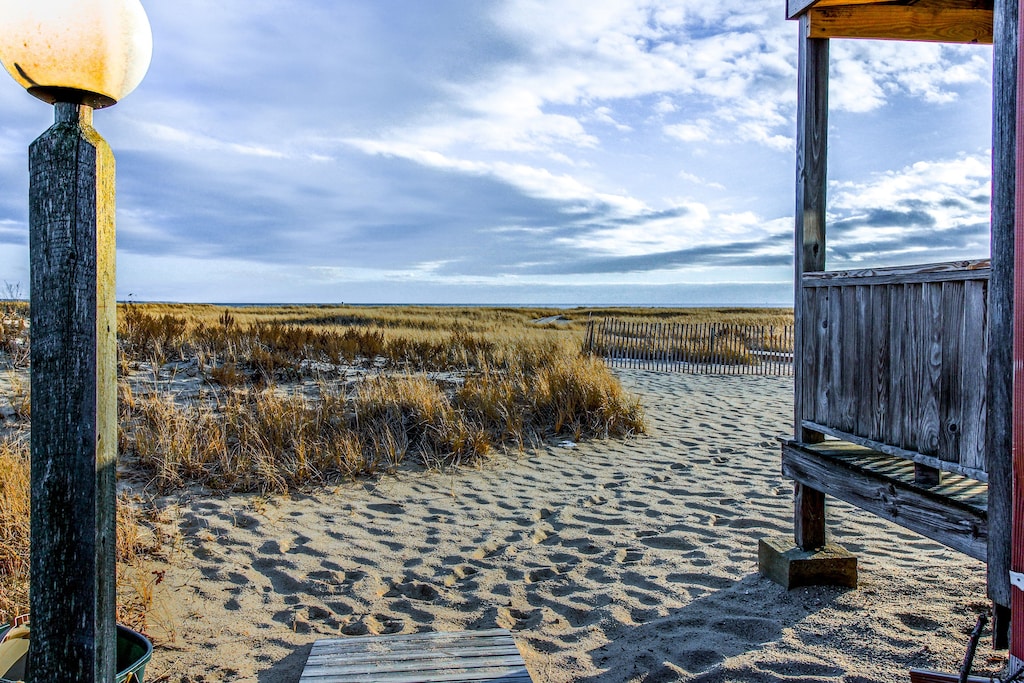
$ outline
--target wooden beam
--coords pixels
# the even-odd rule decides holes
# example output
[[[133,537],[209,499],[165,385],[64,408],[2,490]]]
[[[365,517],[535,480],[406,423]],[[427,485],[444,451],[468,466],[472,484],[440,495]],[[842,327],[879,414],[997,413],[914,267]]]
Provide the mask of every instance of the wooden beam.
[[[893,478],[880,475],[872,470],[838,458],[832,458],[810,446],[787,441],[783,446],[782,469],[784,475],[800,483],[863,509],[982,561],[986,559],[988,527],[986,513],[976,507]]]
[[[962,467],[957,462],[943,461],[936,457],[927,455],[863,437],[841,430],[817,423],[805,421],[805,428],[812,431],[823,434],[888,455],[892,456],[931,468],[954,473],[985,483],[989,483],[989,475],[986,471],[973,468]]]
[[[841,7],[846,7],[866,5],[899,4],[906,5],[914,4],[920,7],[930,9],[977,9],[993,11],[994,0],[902,0],[902,2],[894,2],[890,0],[787,0],[787,19],[795,19],[812,8]]]
[[[815,7],[803,15],[809,19],[808,37],[818,39],[841,38],[882,39],[952,43],[991,44],[993,40],[993,12],[982,9],[933,9],[916,5],[862,5],[854,7]]]
[[[807,38],[808,20],[801,17],[800,26],[798,73],[795,247],[795,295],[794,299],[795,339],[794,373],[795,377],[794,416],[795,438],[802,442],[820,441],[823,436],[804,429],[804,392],[813,391],[803,380],[809,371],[801,366],[814,356],[805,352],[805,345],[811,343],[803,329],[803,273],[823,271],[825,267],[825,231],[827,126],[828,112],[829,44],[827,40]],[[795,488],[794,513],[795,542],[803,551],[822,547],[826,542],[825,501],[820,492],[798,483]]]
[[[817,4],[816,0],[787,0],[787,19],[797,19],[811,7]]]
[[[1013,356],[1011,445],[1012,457],[1012,526],[1010,570],[1019,574],[1024,573],[1024,212],[1014,210],[1014,223],[1013,323],[1012,330]],[[1013,91],[1015,100],[1014,123],[1015,138],[1014,143],[1014,207],[1022,205],[1024,201],[1024,109],[1024,69],[1019,69],[1019,61]],[[1011,629],[1011,635],[1009,671],[1015,672],[1024,666],[1024,606],[1024,589],[1014,586],[1010,588],[1012,621],[1017,627]],[[1018,60],[1024,49],[1021,44],[1024,32],[1018,30],[1016,40]],[[1024,11],[1024,3],[1018,3],[1018,29],[1021,23],[1020,12]]]
[[[987,468],[990,474],[989,503],[988,596],[997,605],[1008,609],[1011,599],[1008,575],[1010,566],[1012,518],[1013,331],[1014,237],[1016,174],[1016,90],[1018,67],[1018,0],[997,0],[994,16],[992,162],[991,270],[988,294],[989,323],[987,389],[986,450]],[[993,631],[1004,648],[1004,634],[998,631],[1010,620],[994,618]]]
[[[804,273],[803,287],[827,287],[847,285],[862,285],[929,283],[990,279],[990,259],[981,259],[919,265],[885,267]]]

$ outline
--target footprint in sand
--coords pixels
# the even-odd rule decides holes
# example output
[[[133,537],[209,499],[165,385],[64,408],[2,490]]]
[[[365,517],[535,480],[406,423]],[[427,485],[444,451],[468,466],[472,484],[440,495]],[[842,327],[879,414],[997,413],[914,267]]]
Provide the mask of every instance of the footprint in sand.
[[[640,562],[643,558],[643,552],[637,549],[622,548],[618,550],[615,555],[615,561],[621,564],[634,564]]]
[[[369,633],[375,635],[383,635],[399,633],[404,629],[404,621],[379,614],[366,617],[365,621],[366,627]]]
[[[549,580],[557,577],[558,573],[555,569],[545,567],[528,572],[525,579],[528,584],[536,583]]]
[[[531,536],[534,543],[538,544],[542,543],[555,533],[554,528],[548,524],[541,524],[536,528]]]
[[[350,636],[363,636],[368,634],[369,630],[366,624],[361,621],[358,621],[342,626],[340,630],[343,635]]]
[[[481,560],[493,555],[502,547],[499,542],[492,540],[482,545],[473,552],[471,556],[474,559]]]
[[[660,550],[683,551],[694,550],[697,546],[694,542],[684,538],[676,536],[653,536],[641,539],[641,542],[648,547]]]
[[[389,588],[386,583],[376,576],[369,574],[352,583],[352,594],[361,599],[371,602],[382,597],[389,592]]]
[[[469,565],[461,565],[454,567],[452,575],[445,578],[444,582],[446,587],[453,587],[458,582],[464,580],[477,574],[479,570]]]
[[[422,602],[434,602],[439,596],[438,590],[427,584],[416,582],[410,582],[397,585],[385,594],[385,597],[393,597],[402,596],[414,600]]]
[[[499,627],[511,630],[518,630],[535,626],[541,622],[541,610],[535,610],[525,611],[507,607],[498,608],[496,623]]]

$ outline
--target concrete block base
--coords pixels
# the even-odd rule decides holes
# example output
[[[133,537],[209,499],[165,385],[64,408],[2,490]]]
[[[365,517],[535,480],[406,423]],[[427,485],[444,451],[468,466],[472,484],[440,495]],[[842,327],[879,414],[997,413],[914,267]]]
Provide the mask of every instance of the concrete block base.
[[[773,537],[759,540],[758,553],[759,572],[788,589],[804,586],[829,585],[857,588],[857,558],[839,545],[830,543],[823,547],[813,551],[804,551],[797,547],[790,537]]]

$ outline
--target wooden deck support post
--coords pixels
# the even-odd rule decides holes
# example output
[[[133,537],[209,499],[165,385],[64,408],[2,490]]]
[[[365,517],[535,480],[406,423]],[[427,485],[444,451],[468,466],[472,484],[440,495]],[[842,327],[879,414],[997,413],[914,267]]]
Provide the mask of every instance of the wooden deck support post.
[[[1013,346],[1014,232],[1016,177],[1016,91],[1018,64],[1018,0],[994,0],[993,107],[991,252],[991,273],[988,298],[989,318],[986,453],[989,474],[987,580],[989,597],[993,603],[993,645],[1000,649],[1008,647],[1010,592],[1009,576],[1011,547],[1012,503]]]
[[[109,146],[92,127],[92,109],[82,104],[56,103],[55,124],[30,146],[31,369],[31,515],[30,604],[32,619],[31,678],[38,681],[113,682],[116,674],[115,587],[115,473],[117,436],[115,339],[116,335],[114,201],[114,160]]]
[[[810,37],[810,19],[804,14],[799,21],[799,40],[796,181],[794,317],[795,321],[794,370],[794,440],[803,443],[821,442],[823,435],[804,428],[804,412],[807,399],[802,380],[806,332],[802,311],[804,302],[803,275],[807,272],[819,272],[825,270],[825,220],[827,172],[826,158],[827,146],[829,62],[829,40]],[[826,535],[824,494],[799,482],[795,484],[794,507],[795,549],[781,539],[762,539],[759,544],[759,571],[788,588],[821,583],[856,587],[856,559],[839,546],[828,544]]]
[[[795,439],[805,443],[822,441],[822,435],[803,429],[805,403],[802,361],[804,357],[805,333],[803,323],[803,273],[825,270],[825,221],[827,170],[826,158],[827,146],[829,60],[829,40],[809,38],[809,19],[804,15],[799,22],[796,203],[795,226],[795,284],[794,301],[795,333],[794,384],[795,388],[794,415]],[[802,550],[809,551],[825,545],[825,501],[823,495],[797,483],[795,494],[795,541]]]
[[[1012,326],[1012,418],[1011,433],[1012,509],[1011,520],[1012,526],[1010,566],[1011,576],[1017,579],[1010,588],[1011,618],[1017,628],[1011,628],[1010,658],[1008,673],[1012,674],[1024,668],[1024,597],[1024,504],[1024,275],[1024,214],[1015,211],[1013,219],[1014,228]],[[1017,69],[1014,87],[1006,96],[1014,98],[1014,193],[1015,207],[1024,199],[1024,149],[1020,149],[1024,136],[1024,70]],[[1018,56],[1024,49],[1020,42],[1024,32],[1018,31],[1016,42]],[[1024,10],[1024,4],[1018,3],[1017,25],[1022,21],[1019,12]]]

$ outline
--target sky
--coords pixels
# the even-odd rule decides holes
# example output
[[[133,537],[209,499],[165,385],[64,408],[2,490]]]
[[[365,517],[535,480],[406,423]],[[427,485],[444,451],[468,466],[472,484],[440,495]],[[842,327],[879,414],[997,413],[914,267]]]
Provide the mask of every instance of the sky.
[[[93,119],[117,157],[117,295],[120,300],[206,302],[787,305],[792,302],[797,26],[784,18],[784,0],[144,0],[155,47],[149,73],[137,90]],[[927,263],[989,256],[991,46],[833,40],[831,51],[827,269]],[[0,75],[0,280],[28,293],[27,146],[52,123],[52,108]]]

